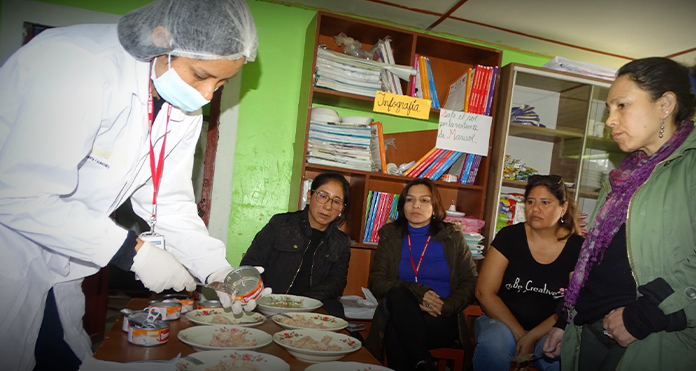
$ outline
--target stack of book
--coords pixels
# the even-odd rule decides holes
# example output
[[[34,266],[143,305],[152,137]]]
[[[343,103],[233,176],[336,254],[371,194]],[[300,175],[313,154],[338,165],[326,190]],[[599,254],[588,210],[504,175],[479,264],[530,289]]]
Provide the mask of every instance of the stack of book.
[[[332,123],[310,120],[310,124],[307,155],[307,163],[324,165],[364,171],[372,171],[373,163],[370,149],[371,137],[371,125]]]
[[[433,148],[403,174],[410,177],[427,178],[433,180],[438,180],[446,172],[457,177],[457,181],[462,184],[474,184],[482,156],[448,150]]]
[[[379,240],[378,231],[386,222],[394,220],[398,217],[397,208],[399,195],[375,191],[369,191],[366,202],[369,206],[366,211],[364,236],[363,241],[369,243],[377,243]]]
[[[316,75],[315,86],[363,96],[375,97],[377,91],[385,91],[397,94],[402,94],[402,90],[399,76],[406,78],[416,72],[409,66],[395,65],[390,46],[387,41],[377,50],[378,60],[366,60],[321,48],[317,49]]]
[[[431,100],[431,108],[440,109],[440,105],[431,66],[430,61],[427,57],[421,55],[415,54],[414,63],[414,68],[416,71],[416,75],[412,77],[411,86],[411,95],[419,98]]]

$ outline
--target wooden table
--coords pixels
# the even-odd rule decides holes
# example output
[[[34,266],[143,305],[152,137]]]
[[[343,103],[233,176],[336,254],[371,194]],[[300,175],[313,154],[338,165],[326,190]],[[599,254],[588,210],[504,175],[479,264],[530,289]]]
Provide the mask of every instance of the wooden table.
[[[169,360],[180,354],[185,356],[196,352],[193,348],[179,340],[177,336],[180,331],[196,325],[182,315],[181,319],[174,321],[169,321],[170,327],[169,341],[165,344],[151,347],[136,346],[127,341],[127,333],[122,330],[122,317],[117,321],[106,335],[104,340],[93,356],[101,360],[119,362],[127,362],[147,360]],[[292,356],[282,347],[273,342],[268,345],[252,350],[256,352],[269,354],[279,357],[289,364],[291,371],[301,371],[312,364],[301,361]],[[359,362],[379,365],[380,363],[364,347],[357,351],[345,356],[341,361]],[[264,324],[254,327],[272,335],[284,329],[269,319]],[[149,299],[143,298],[133,298],[127,307],[133,310],[141,310],[148,305]],[[344,330],[340,332],[347,334]]]

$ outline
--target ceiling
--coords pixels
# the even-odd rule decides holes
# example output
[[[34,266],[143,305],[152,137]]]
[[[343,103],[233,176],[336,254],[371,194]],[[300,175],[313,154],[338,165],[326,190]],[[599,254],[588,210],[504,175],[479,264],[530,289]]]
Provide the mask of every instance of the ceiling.
[[[395,24],[462,37],[474,41],[480,41],[507,49],[524,51],[551,57],[556,56],[613,67],[619,67],[630,60],[651,56],[665,56],[689,65],[696,64],[696,0],[452,0],[275,0],[274,2],[301,5],[317,9],[387,21]]]

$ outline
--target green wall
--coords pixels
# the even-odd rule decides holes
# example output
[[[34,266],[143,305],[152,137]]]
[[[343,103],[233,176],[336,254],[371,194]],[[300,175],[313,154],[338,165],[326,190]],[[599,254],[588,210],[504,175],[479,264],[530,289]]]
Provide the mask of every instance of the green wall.
[[[258,60],[243,67],[238,130],[234,166],[231,215],[229,220],[228,259],[234,266],[238,263],[254,236],[274,214],[291,210],[296,203],[299,186],[293,178],[293,167],[297,168],[299,163],[293,163],[293,157],[302,155],[292,150],[296,146],[302,148],[301,137],[296,144],[297,130],[297,111],[300,100],[301,72],[306,30],[316,13],[315,10],[256,0],[247,0],[256,22],[259,40]],[[114,14],[124,14],[129,10],[147,4],[149,0],[36,0]],[[503,65],[514,62],[538,66],[547,62],[549,58],[519,51],[503,50]],[[400,121],[398,127],[390,126],[391,116],[375,116],[383,121],[387,132],[401,130],[417,130],[424,125],[435,125],[418,123],[414,120]],[[351,114],[350,110],[342,110],[341,115]]]

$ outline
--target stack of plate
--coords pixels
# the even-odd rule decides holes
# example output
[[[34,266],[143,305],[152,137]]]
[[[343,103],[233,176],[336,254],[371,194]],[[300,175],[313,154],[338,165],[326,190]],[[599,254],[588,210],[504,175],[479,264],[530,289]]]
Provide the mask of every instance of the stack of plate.
[[[478,260],[483,259],[483,250],[484,246],[481,244],[484,237],[481,234],[472,232],[462,232],[464,236],[466,242],[470,250],[474,260]]]
[[[586,169],[583,174],[581,184],[581,189],[592,191],[595,191],[601,188],[601,182],[603,174],[601,170],[596,170]]]

